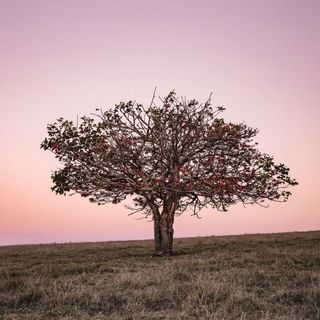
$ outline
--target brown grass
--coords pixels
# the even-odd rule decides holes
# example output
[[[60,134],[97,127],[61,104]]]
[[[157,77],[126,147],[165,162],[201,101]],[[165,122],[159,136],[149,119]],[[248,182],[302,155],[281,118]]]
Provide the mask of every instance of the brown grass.
[[[263,235],[253,235],[176,239],[175,248],[181,254],[167,258],[151,257],[153,241],[37,245],[0,247],[0,319],[65,319],[133,319],[271,319],[293,320],[302,319],[320,319],[320,231],[312,232]]]

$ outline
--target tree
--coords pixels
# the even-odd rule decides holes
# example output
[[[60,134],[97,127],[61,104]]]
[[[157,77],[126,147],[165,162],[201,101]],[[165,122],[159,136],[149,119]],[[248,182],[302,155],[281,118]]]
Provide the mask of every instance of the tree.
[[[151,216],[154,223],[155,255],[170,255],[172,251],[174,218],[189,209],[196,217],[202,208],[208,206],[221,211],[226,211],[229,206],[236,203],[264,205],[265,200],[286,201],[291,194],[286,188],[297,184],[296,180],[289,177],[289,169],[283,164],[276,164],[271,156],[258,151],[253,139],[259,131],[242,123],[238,124],[228,123],[218,116],[224,109],[223,107],[212,108],[210,98],[204,103],[177,97],[173,90],[157,106],[154,95],[149,108],[132,101],[126,103],[122,102],[106,111],[96,109],[97,113],[90,117],[82,116],[80,125],[60,118],[55,123],[47,125],[48,135],[41,144],[41,148],[52,151],[64,167],[52,174],[53,190],[58,194],[79,194],[100,205],[111,202],[117,204],[131,195],[135,207],[129,207],[133,213],[142,212],[147,217]]]

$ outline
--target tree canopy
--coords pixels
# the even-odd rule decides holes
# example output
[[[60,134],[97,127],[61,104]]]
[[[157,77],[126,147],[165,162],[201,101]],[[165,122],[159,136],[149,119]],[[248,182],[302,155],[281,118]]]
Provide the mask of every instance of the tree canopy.
[[[172,253],[173,226],[174,216],[189,210],[196,216],[203,207],[211,206],[215,210],[226,211],[229,205],[237,203],[264,205],[264,201],[286,201],[291,194],[286,187],[298,184],[289,175],[289,169],[283,164],[276,164],[272,156],[259,152],[254,138],[259,131],[242,123],[238,124],[229,123],[219,116],[224,107],[212,107],[210,98],[204,103],[177,97],[174,90],[156,104],[154,95],[150,105],[146,107],[133,101],[122,102],[107,110],[97,109],[94,115],[82,117],[79,124],[60,118],[52,124],[48,124],[48,136],[41,144],[41,148],[52,151],[64,166],[52,174],[53,190],[58,194],[79,194],[97,204],[118,203],[130,196],[134,203],[131,213],[142,212],[147,216],[152,216],[154,221],[156,252]]]

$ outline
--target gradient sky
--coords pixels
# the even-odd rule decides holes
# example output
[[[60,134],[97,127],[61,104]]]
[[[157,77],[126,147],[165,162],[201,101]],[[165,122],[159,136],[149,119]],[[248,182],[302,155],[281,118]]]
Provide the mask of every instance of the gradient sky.
[[[268,210],[255,205],[243,208],[241,204],[233,207],[225,214],[208,209],[201,211],[202,219],[198,220],[187,213],[176,219],[175,232],[176,237],[208,235],[320,230],[319,194],[320,122],[320,1],[305,0],[179,1],[130,0],[126,1],[63,0],[0,0],[0,104],[1,112],[0,135],[0,244],[96,241],[153,238],[152,223],[138,216],[130,216],[122,204],[97,206],[78,196],[68,197],[57,196],[51,192],[50,172],[60,166],[51,153],[40,150],[39,146],[46,134],[46,125],[61,116],[74,121],[77,116],[88,115],[97,107],[106,107],[132,99],[148,105],[155,85],[161,97],[174,88],[178,95],[205,101],[213,90],[213,105],[225,105],[224,117],[227,121],[244,122],[260,130],[257,139],[260,150],[274,156],[277,162],[282,162],[291,168],[291,176],[299,180],[299,186],[292,188],[293,195],[287,203],[270,203]]]

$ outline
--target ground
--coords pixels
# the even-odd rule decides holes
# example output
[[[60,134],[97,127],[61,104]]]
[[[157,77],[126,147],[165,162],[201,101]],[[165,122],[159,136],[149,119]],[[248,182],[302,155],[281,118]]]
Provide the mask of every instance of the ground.
[[[86,319],[91,320],[116,319],[213,319],[217,320],[242,319],[280,319],[285,320],[320,319],[320,231],[261,235],[250,235],[175,239],[174,245],[177,255],[170,257],[152,257],[153,241],[147,241],[37,245],[0,247],[0,319],[10,320],[17,319],[29,320],[48,319]]]

